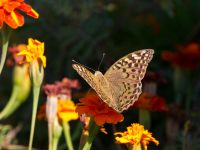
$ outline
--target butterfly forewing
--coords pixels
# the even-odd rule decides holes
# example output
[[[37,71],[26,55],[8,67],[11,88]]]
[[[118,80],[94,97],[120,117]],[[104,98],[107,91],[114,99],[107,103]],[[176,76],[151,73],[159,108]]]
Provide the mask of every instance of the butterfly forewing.
[[[147,50],[142,50],[131,53],[127,55],[120,59],[110,67],[104,76],[109,82],[115,91],[116,94],[114,95],[113,96],[115,100],[117,107],[118,108],[114,108],[119,112],[123,112],[121,111],[128,109],[139,97],[142,91],[142,86],[141,81],[145,75],[146,69],[153,56],[154,50],[150,49],[145,49]]]
[[[102,87],[98,80],[95,78],[94,74],[93,74],[87,69],[83,66],[78,64],[73,64],[72,67],[78,72],[81,77],[85,79],[85,80],[96,92],[101,99],[105,101],[103,102],[107,102],[111,101],[111,97],[110,99],[109,95],[106,94],[105,90],[102,90]],[[112,107],[114,105],[109,106],[111,105],[108,106]],[[104,79],[106,80],[105,77]],[[110,90],[109,88],[108,90]]]

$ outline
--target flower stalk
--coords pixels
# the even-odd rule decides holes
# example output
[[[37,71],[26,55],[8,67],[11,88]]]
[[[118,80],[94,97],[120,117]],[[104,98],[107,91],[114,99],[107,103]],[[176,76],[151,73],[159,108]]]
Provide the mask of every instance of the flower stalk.
[[[41,84],[42,84],[44,73],[43,67],[39,64],[37,60],[30,63],[30,71],[33,87],[33,108],[32,115],[31,126],[31,130],[29,142],[29,150],[33,149],[32,148],[34,133],[35,128],[36,116],[38,104],[39,97]]]
[[[139,109],[139,123],[143,125],[145,125],[143,126],[147,129],[150,129],[151,123],[151,115],[149,111],[144,109]]]
[[[62,130],[63,130],[61,125],[59,123],[57,119],[54,120],[53,128],[53,132],[52,143],[51,142],[52,149],[50,150],[57,150],[58,145],[60,138],[62,134]]]
[[[90,150],[90,149],[92,145],[92,143],[97,134],[99,130],[99,126],[96,125],[93,118],[90,119],[89,128],[89,135],[86,142],[83,147],[83,150]]]
[[[74,150],[72,141],[70,131],[70,126],[68,122],[63,122],[62,125],[63,125],[64,133],[65,138],[68,150]]]
[[[4,66],[7,54],[8,47],[9,43],[10,35],[10,31],[5,25],[2,29],[1,34],[2,32],[2,51],[0,63],[0,73],[1,75]]]
[[[48,96],[47,98],[46,111],[46,115],[48,123],[48,130],[49,146],[49,150],[53,150],[53,135],[55,120],[57,123],[57,102],[58,100],[56,96]]]
[[[28,72],[28,67],[27,65],[23,65],[21,66],[15,66],[13,73],[13,87],[11,96],[7,104],[4,108],[0,113],[0,119],[4,119],[8,117],[24,102],[28,96],[30,92],[30,86],[31,88],[30,79],[27,72]],[[24,92],[21,92],[22,91]]]

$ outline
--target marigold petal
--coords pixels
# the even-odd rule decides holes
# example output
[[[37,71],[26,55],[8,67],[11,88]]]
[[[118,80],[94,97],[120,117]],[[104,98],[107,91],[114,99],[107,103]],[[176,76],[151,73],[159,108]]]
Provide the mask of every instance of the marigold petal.
[[[36,19],[39,18],[39,14],[33,9],[31,9],[28,13],[27,11],[27,15],[28,15]]]
[[[71,120],[75,120],[78,119],[78,113],[75,112],[76,107],[73,101],[69,100],[59,100],[58,103],[57,112],[58,110],[58,115],[59,119],[61,119],[63,121],[67,122]]]
[[[22,11],[26,13],[32,9],[33,8],[29,5],[23,2],[22,2],[20,6],[18,8]]]
[[[13,12],[15,11],[12,12],[6,16],[5,15],[5,20],[6,24],[8,24],[11,28],[16,29],[18,27],[23,25],[24,23],[24,17],[20,14],[17,12]]]
[[[95,115],[94,120],[96,124],[96,125],[101,126],[106,123],[105,117],[104,119],[102,116],[96,116]]]
[[[44,56],[40,56],[40,58],[44,67],[45,69],[46,67],[46,57]]]
[[[16,9],[16,8],[20,6],[20,2],[12,1],[10,2],[8,2],[3,5],[3,7],[6,11],[10,13]]]
[[[13,19],[17,25],[18,26],[22,26],[24,23],[24,18],[21,14],[16,11],[12,11],[11,14],[11,15]]]
[[[37,19],[38,17],[39,19],[39,15],[34,9],[33,10],[31,6],[25,3],[21,3],[21,5],[17,8],[24,12],[28,15],[32,17]]]
[[[116,143],[123,144],[131,142],[127,139],[122,137],[117,137],[114,139],[118,142]]]
[[[0,11],[0,21],[2,25],[3,23],[3,22],[5,18],[5,14],[3,10],[1,8]]]
[[[60,112],[59,111],[58,116],[62,121],[67,122],[71,121],[72,120],[77,120],[78,118],[78,114],[76,113],[64,112]]]
[[[118,113],[101,100],[98,96],[93,94],[94,95],[90,95],[85,98],[80,99],[81,104],[80,102],[77,106],[77,107],[76,111],[80,114],[78,115],[85,114],[86,114],[91,117],[94,117],[94,120],[96,124],[100,126],[106,123],[110,123],[115,124],[123,120],[123,115]]]

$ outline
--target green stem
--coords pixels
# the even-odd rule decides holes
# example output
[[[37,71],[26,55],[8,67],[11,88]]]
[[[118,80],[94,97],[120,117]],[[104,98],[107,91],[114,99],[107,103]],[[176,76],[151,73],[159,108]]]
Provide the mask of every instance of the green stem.
[[[182,150],[189,150],[190,149],[189,144],[189,132],[188,132],[190,128],[190,121],[186,121],[184,125],[183,135],[183,139]]]
[[[53,143],[52,145],[53,142],[52,139],[53,134],[53,130],[52,123],[49,123],[48,121],[48,135],[49,141],[48,150],[52,150]]]
[[[53,138],[51,145],[52,143],[51,147],[52,145],[51,149],[52,147],[52,150],[57,150],[57,149],[59,138]]]
[[[40,87],[36,86],[34,86],[33,89],[33,109],[32,114],[31,127],[31,131],[29,141],[29,149],[27,150],[31,150],[32,149],[33,139],[35,127],[36,117],[37,110],[39,97]]]
[[[21,103],[16,100],[16,98],[18,94],[20,91],[20,87],[18,86],[14,86],[13,89],[11,96],[8,102],[8,103],[1,112],[0,115],[0,119],[2,119],[6,118],[16,110],[16,109]]]
[[[71,138],[70,129],[69,123],[67,122],[63,122],[63,126],[65,138],[68,149],[69,150],[74,150]]]
[[[72,135],[72,141],[76,141],[79,137],[80,139],[80,137],[82,130],[82,124],[79,122],[78,122]]]
[[[3,67],[5,63],[7,53],[8,47],[9,42],[10,32],[3,31],[7,29],[5,28],[3,28],[2,31],[2,45],[3,43],[2,48],[2,53],[0,63],[0,75],[3,69]]]
[[[139,109],[139,123],[143,125],[145,125],[143,126],[147,129],[150,129],[151,121],[151,115],[149,111],[144,109]]]
[[[188,82],[187,90],[187,94],[186,92],[187,96],[186,94],[185,106],[186,113],[189,114],[190,112],[192,99],[193,97],[193,90],[191,84],[191,82]]]
[[[97,126],[92,118],[91,117],[89,128],[89,136],[83,148],[83,150],[90,150],[90,149],[92,145],[92,143],[97,134],[99,130],[99,126]]]
[[[53,126],[51,127],[53,127],[52,140],[51,147],[52,145],[52,150],[57,150],[57,145],[58,147],[59,140],[62,134],[62,129],[63,129],[59,122],[58,121],[57,117],[53,122]]]

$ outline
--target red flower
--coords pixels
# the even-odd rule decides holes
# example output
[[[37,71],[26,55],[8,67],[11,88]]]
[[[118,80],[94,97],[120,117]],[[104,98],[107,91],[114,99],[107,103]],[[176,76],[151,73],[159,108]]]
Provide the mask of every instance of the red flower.
[[[105,103],[96,95],[90,95],[84,98],[80,99],[80,102],[77,106],[76,111],[78,112],[79,116],[83,114],[86,114],[91,117],[94,117],[94,120],[97,125],[100,126],[104,125],[106,123],[110,123],[115,124],[119,122],[123,121],[124,118],[122,114],[117,113],[115,110],[110,107]]]
[[[133,106],[135,108],[140,108],[145,109],[151,111],[167,111],[168,109],[167,105],[164,99],[158,96],[154,96],[148,93],[142,93],[139,98],[138,101],[135,102]]]
[[[4,22],[12,28],[15,29],[21,26],[23,26],[24,22],[24,16],[19,13],[19,11],[21,11],[34,18],[38,18],[39,16],[39,14],[29,5],[24,2],[24,0],[1,0],[0,3],[0,28],[2,27]]]
[[[25,56],[19,56],[18,53],[22,50],[26,49],[27,45],[23,44],[18,44],[20,45],[14,45],[11,47],[9,47],[8,51],[9,51],[11,55],[10,56],[8,60],[7,59],[7,64],[8,66],[12,66],[16,64],[22,64],[26,62],[25,60]]]
[[[200,64],[200,44],[196,43],[190,43],[186,45],[179,45],[176,47],[178,51],[174,52],[166,51],[163,52],[161,56],[162,56],[163,60],[170,62],[174,66],[176,66],[184,68],[195,68],[199,66]]]

